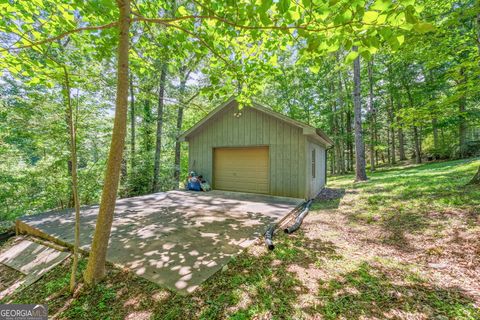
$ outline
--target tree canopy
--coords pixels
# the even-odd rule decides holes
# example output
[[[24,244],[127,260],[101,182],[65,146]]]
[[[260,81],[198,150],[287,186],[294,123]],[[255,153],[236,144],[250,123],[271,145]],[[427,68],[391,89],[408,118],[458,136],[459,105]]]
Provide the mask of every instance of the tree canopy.
[[[355,162],[366,148],[366,160],[359,160],[370,169],[409,160],[420,161],[473,156],[479,149],[480,133],[479,81],[480,71],[480,2],[471,0],[434,1],[430,0],[345,0],[141,1],[113,1],[0,0],[0,84],[0,179],[1,219],[12,220],[18,215],[74,205],[71,183],[72,161],[64,95],[67,75],[76,132],[76,152],[78,159],[79,202],[85,204],[101,202],[101,207],[112,213],[119,183],[119,195],[124,197],[177,188],[188,170],[185,149],[176,139],[179,133],[203,117],[219,103],[235,94],[246,108],[251,99],[255,99],[293,118],[322,128],[336,143],[329,153],[329,172],[334,175],[353,171]]]

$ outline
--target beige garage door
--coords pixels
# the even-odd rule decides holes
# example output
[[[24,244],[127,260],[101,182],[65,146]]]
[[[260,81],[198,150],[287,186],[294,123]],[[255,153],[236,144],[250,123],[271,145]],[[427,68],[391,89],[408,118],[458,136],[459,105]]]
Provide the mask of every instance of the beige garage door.
[[[269,165],[269,151],[268,147],[243,147],[241,148],[215,148],[214,153],[213,188],[220,190],[260,193],[269,193]]]

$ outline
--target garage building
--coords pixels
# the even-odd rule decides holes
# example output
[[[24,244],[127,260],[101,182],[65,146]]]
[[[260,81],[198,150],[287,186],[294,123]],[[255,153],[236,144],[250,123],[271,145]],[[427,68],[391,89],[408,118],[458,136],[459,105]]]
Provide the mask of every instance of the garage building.
[[[297,198],[311,198],[318,194],[326,183],[326,149],[332,145],[332,141],[320,130],[309,125],[292,119],[256,103],[240,108],[234,97],[211,112],[204,118],[180,136],[180,141],[187,141],[189,145],[189,171],[194,171],[203,176],[212,184],[213,189],[232,191],[258,193]]]

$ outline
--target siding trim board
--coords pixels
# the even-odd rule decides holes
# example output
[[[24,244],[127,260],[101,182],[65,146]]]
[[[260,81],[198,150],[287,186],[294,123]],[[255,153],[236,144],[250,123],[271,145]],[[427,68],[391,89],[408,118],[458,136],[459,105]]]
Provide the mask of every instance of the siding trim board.
[[[316,129],[305,124],[299,125],[298,122],[282,115],[276,116],[272,110],[265,112],[266,107],[245,107],[238,116],[238,103],[233,99],[219,107],[180,137],[189,142],[189,170],[193,170],[202,175],[215,187],[215,150],[222,148],[263,148],[268,147],[268,193],[272,195],[307,199],[317,194],[325,183],[324,157],[325,147],[331,140],[325,136],[318,135]],[[317,166],[315,183],[312,185],[309,173],[309,166],[311,172],[311,151],[312,145],[317,151],[316,158]],[[241,183],[248,186],[250,182],[242,179]],[[236,161],[231,161],[241,167],[243,163]],[[246,169],[239,168],[239,172]]]

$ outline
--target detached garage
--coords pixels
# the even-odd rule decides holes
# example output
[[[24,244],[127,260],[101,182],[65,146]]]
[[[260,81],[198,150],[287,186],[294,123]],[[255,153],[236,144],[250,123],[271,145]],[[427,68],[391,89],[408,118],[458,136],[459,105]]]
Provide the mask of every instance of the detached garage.
[[[204,118],[180,136],[180,140],[189,142],[189,169],[202,175],[212,183],[213,189],[232,191],[258,193],[297,198],[311,198],[318,194],[325,184],[326,178],[326,148],[332,145],[332,141],[321,131],[307,124],[292,119],[256,103],[240,109],[236,100],[232,98],[212,111]]]

